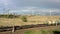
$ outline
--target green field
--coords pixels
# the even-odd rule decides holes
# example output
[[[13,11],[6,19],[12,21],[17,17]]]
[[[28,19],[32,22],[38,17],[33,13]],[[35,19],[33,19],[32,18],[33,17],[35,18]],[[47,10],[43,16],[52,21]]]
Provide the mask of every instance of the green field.
[[[35,30],[31,31],[33,30],[28,30],[23,33],[25,34],[57,34],[55,33],[60,34],[60,29],[56,30]]]

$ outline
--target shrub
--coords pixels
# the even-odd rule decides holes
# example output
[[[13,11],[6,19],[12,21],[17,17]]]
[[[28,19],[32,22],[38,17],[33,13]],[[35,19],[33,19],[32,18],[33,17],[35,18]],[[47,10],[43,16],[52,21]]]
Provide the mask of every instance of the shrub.
[[[48,25],[49,25],[49,22],[47,21],[43,24]]]
[[[7,14],[5,15],[0,15],[0,19],[1,17],[4,18],[18,18],[19,16],[18,15],[14,15],[10,14],[9,15]]]
[[[21,18],[23,22],[27,22],[27,17],[26,16],[22,16],[22,18]]]
[[[19,18],[19,16],[17,15],[10,14],[6,16],[8,17],[6,18]]]

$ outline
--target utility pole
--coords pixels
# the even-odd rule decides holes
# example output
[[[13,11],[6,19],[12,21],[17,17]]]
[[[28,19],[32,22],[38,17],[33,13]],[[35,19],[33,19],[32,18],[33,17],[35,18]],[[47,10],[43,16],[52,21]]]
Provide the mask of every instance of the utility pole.
[[[56,20],[56,27],[58,24],[58,17]]]
[[[15,30],[14,23],[15,19],[14,15],[15,17],[15,13],[11,14],[13,15],[12,19],[13,17],[13,23],[12,34],[14,34]]]
[[[11,24],[13,25],[12,28],[12,34],[14,34],[15,31],[14,22]],[[7,14],[7,18],[9,18],[9,13],[10,9],[8,9],[6,10]],[[14,18],[14,17],[13,15],[12,18]],[[14,15],[15,15],[15,14],[14,13]],[[15,20],[16,19],[14,19],[14,20]]]
[[[57,23],[56,21],[56,25],[57,27]]]

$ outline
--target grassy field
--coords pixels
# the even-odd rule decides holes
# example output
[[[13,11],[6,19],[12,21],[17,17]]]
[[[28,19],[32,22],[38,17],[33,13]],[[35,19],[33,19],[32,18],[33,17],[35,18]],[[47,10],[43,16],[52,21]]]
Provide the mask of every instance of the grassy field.
[[[16,26],[28,25],[32,25],[35,24],[33,25],[38,24],[43,24],[47,21],[52,20],[59,20],[60,18],[60,16],[27,16],[27,22],[23,22],[21,19],[21,15],[19,18],[0,18],[0,26],[11,26],[15,25]]]
[[[52,34],[52,32],[48,30],[44,30],[34,31],[28,30],[23,34]]]
[[[59,31],[60,29],[57,30],[35,30],[35,31],[33,30],[33,31],[32,30],[28,30],[24,32],[24,34],[56,34],[57,33],[57,34],[60,34],[60,31]],[[55,33],[54,33],[55,32]],[[58,33],[59,32],[59,33]]]

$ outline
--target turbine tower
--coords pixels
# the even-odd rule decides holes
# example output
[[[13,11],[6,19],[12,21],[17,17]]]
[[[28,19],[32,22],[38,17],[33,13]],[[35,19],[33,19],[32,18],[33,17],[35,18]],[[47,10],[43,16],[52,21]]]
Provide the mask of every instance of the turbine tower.
[[[50,9],[50,15],[51,17],[51,12],[52,12]]]

